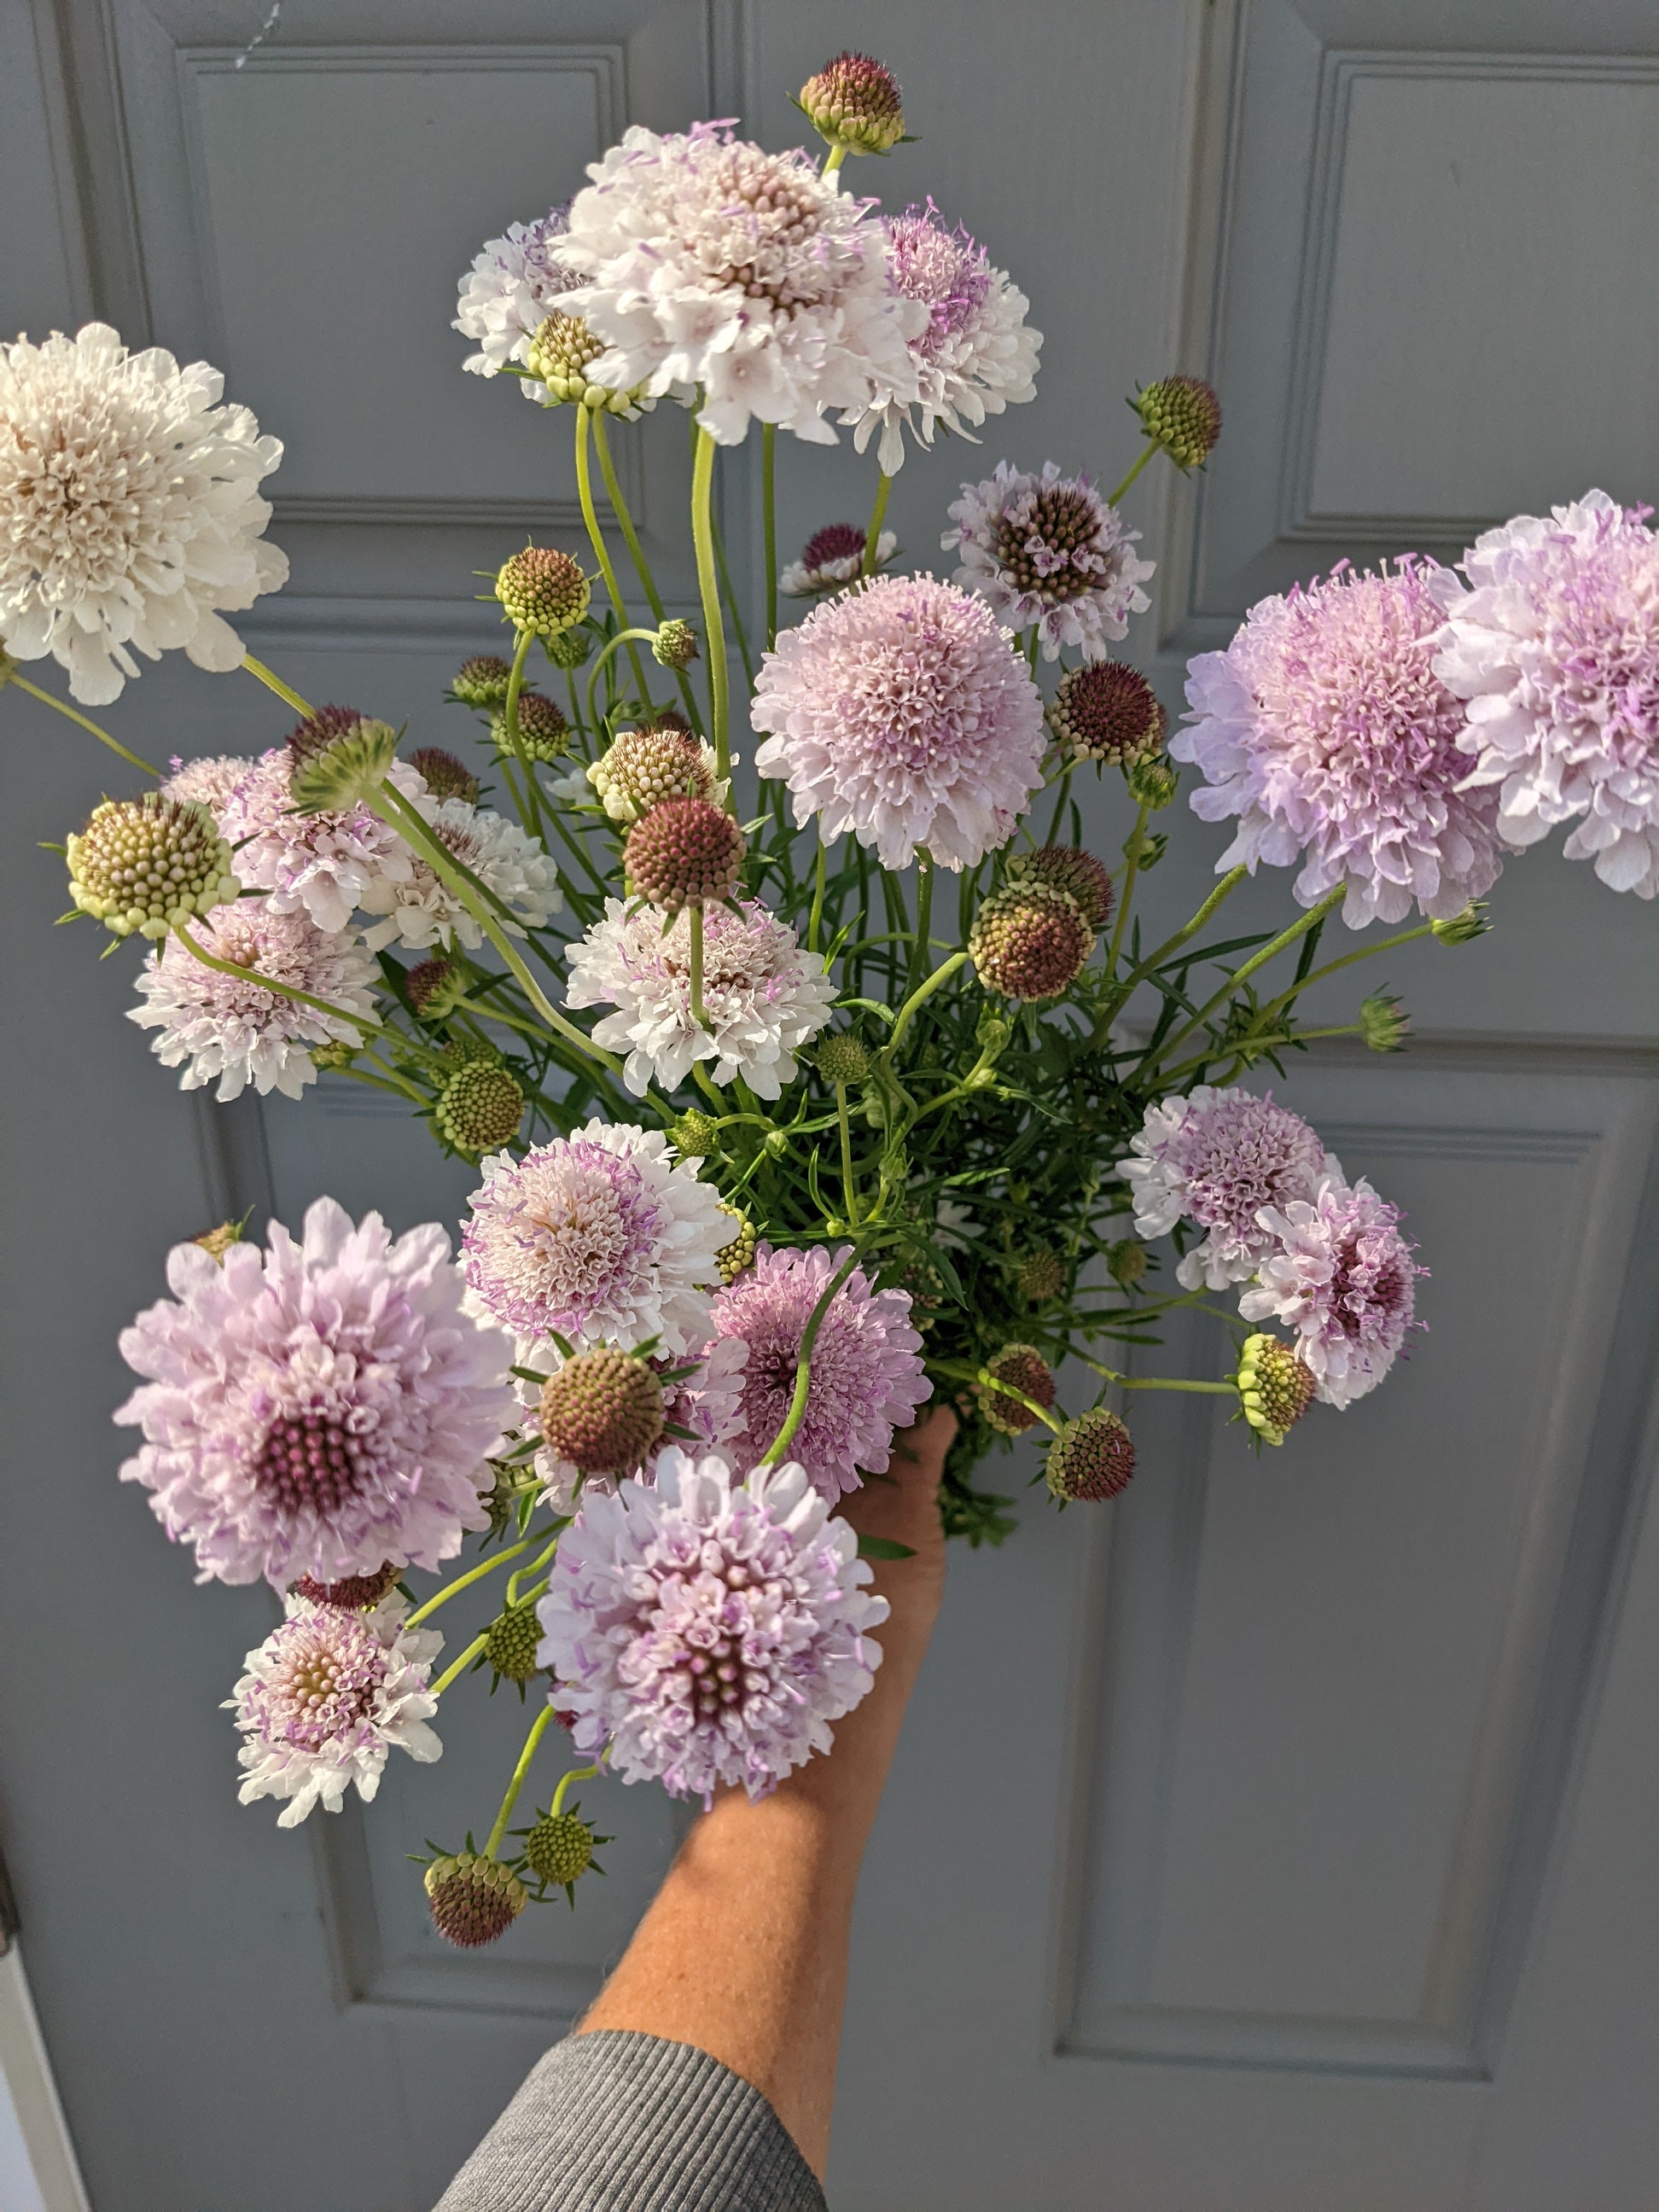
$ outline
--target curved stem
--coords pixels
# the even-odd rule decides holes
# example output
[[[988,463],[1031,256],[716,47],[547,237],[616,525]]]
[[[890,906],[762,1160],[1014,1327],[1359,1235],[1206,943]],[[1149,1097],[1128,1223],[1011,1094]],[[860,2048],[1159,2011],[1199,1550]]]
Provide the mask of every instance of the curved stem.
[[[858,1262],[857,1246],[850,1249],[817,1302],[803,1334],[790,1407],[782,1426],[758,1464],[765,1468],[777,1466],[804,1419],[810,1391],[811,1352],[823,1322],[834,1298]]]
[[[580,404],[575,409],[575,461],[579,498],[590,542],[621,629],[629,628],[629,616],[599,526],[592,496],[587,447],[591,410]],[[630,642],[628,648],[635,684],[648,710],[651,706],[650,694],[635,647]]]
[[[630,554],[643,591],[659,627],[665,620],[665,611],[622,490],[611,454],[605,409],[592,410],[592,428],[606,494]],[[685,671],[678,669],[675,673],[687,718],[695,725],[697,717],[696,699]]]
[[[374,1015],[354,1012],[260,972],[210,954],[192,937],[185,926],[175,923],[173,933],[203,965],[307,1006],[368,1036],[385,1026]]]
[[[1111,1021],[1130,998],[1137,986],[1195,935],[1250,872],[1242,863],[1225,876],[1188,921],[1140,962],[1118,988],[1096,1022],[1093,1042],[1097,1046],[1103,1041]]]
[[[1323,919],[1346,897],[1346,886],[1340,886],[1248,959],[1181,1030],[1165,1042],[1152,1065],[1158,1065],[1204,1025],[1209,1016],[1235,994],[1240,985]]]
[[[889,499],[892,479],[885,471],[879,471],[878,485],[867,531],[860,568],[860,575],[867,578],[874,573],[877,563],[880,535]]]
[[[769,422],[763,425],[762,450],[763,551],[766,575],[765,604],[765,645],[769,653],[775,644],[778,624],[778,579],[775,487],[775,426]]]
[[[911,994],[901,1008],[891,1035],[880,1056],[884,1061],[890,1061],[915,1013],[925,1002],[967,963],[969,954],[964,948],[951,955]]]
[[[566,1793],[574,1784],[599,1777],[604,1771],[604,1760],[598,1761],[586,1766],[570,1770],[562,1778],[556,1788],[550,1809],[550,1816],[556,1818],[562,1814]]]
[[[241,665],[306,720],[311,720],[316,711],[302,696],[290,688],[265,665],[250,653],[245,653]]]
[[[1109,506],[1116,507],[1159,449],[1156,440],[1148,442],[1142,453],[1124,478],[1110,495],[1108,502]]]
[[[553,1717],[551,1705],[544,1706],[532,1724],[485,1846],[483,1856],[494,1860],[539,1742]]]
[[[487,1641],[487,1633],[480,1633],[460,1654],[432,1686],[430,1694],[435,1698],[440,1698],[454,1681],[484,1650]]]
[[[597,731],[599,724],[597,701],[597,690],[599,679],[606,663],[617,650],[626,644],[633,650],[633,641],[655,641],[657,631],[641,627],[635,627],[619,631],[607,641],[593,661],[587,682],[589,721]]]
[[[526,1539],[514,1546],[499,1551],[442,1588],[405,1618],[403,1625],[406,1629],[417,1626],[453,1596],[531,1548],[543,1540],[538,1536]]]
[[[907,995],[914,994],[921,981],[930,952],[931,907],[933,886],[934,865],[931,854],[923,850],[917,854],[917,919],[906,984]]]
[[[122,758],[142,771],[160,779],[163,772],[139,757],[103,729],[73,708],[20,676],[15,665],[0,653],[0,687],[9,682],[20,690],[59,712],[102,742]]]
[[[1139,870],[1140,856],[1151,811],[1149,806],[1143,805],[1139,809],[1126,854],[1126,866],[1117,915],[1109,946],[1105,971],[1109,981],[1115,977],[1119,954],[1125,932]]]
[[[711,513],[710,528],[718,574],[726,604],[729,607],[748,685],[752,692],[755,673],[744,623],[728,568],[722,533],[718,520]]]
[[[828,177],[837,173],[845,159],[848,149],[844,143],[834,145],[830,148],[821,173],[822,176]]]
[[[722,782],[729,777],[728,684],[724,619],[715,568],[712,530],[712,496],[714,441],[705,428],[697,428],[692,483],[692,527],[709,666],[712,737],[716,756],[716,775]]]

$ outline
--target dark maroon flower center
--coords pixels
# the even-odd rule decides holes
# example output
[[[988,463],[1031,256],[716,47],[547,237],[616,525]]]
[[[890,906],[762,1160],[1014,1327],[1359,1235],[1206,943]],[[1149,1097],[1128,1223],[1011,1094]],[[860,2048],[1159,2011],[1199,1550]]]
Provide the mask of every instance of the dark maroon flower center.
[[[369,1458],[357,1438],[349,1433],[337,1417],[315,1413],[280,1416],[270,1427],[255,1463],[255,1478],[261,1490],[286,1514],[295,1515],[307,1510],[325,1516],[334,1513],[363,1488],[368,1477]]]

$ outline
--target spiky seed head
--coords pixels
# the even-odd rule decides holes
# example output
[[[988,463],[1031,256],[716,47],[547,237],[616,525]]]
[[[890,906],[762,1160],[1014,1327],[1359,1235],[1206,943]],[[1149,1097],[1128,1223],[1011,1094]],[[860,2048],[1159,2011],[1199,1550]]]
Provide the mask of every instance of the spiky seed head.
[[[1178,790],[1179,773],[1167,757],[1158,757],[1135,763],[1124,770],[1128,793],[1136,805],[1154,812],[1163,811],[1173,802]]]
[[[1020,1291],[1032,1305],[1042,1305],[1059,1296],[1064,1286],[1066,1271],[1060,1257],[1051,1249],[1037,1249],[1027,1254],[1020,1263],[1016,1278]]]
[[[410,765],[423,778],[431,794],[440,800],[459,799],[475,805],[478,799],[480,788],[477,778],[454,754],[441,747],[422,747],[410,755]]]
[[[77,908],[100,921],[118,938],[137,933],[159,941],[173,929],[239,896],[240,885],[232,871],[233,854],[208,807],[196,801],[170,799],[151,791],[133,800],[105,800],[94,810],[82,831],[66,839],[70,895]]]
[[[1015,855],[1007,864],[1006,880],[1012,882],[1036,879],[1053,884],[1072,895],[1092,931],[1101,929],[1111,916],[1115,896],[1110,873],[1097,858],[1079,847],[1048,845],[1030,853]]]
[[[291,776],[293,769],[355,730],[364,719],[358,709],[327,703],[301,721],[286,738]]]
[[[720,1209],[738,1224],[735,1234],[715,1255],[723,1285],[729,1287],[753,1265],[758,1241],[754,1225],[739,1210],[721,1201]]]
[[[530,1829],[525,1838],[523,1856],[531,1870],[549,1883],[561,1887],[577,1881],[592,1863],[596,1839],[593,1831],[577,1812],[573,1810],[543,1815]]]
[[[497,655],[472,656],[464,662],[452,681],[449,696],[457,702],[480,708],[498,705],[505,700],[511,678],[511,662]]]
[[[713,1118],[698,1109],[691,1109],[680,1115],[669,1128],[668,1134],[680,1158],[689,1160],[708,1157],[720,1149],[718,1127]]]
[[[439,1021],[448,1016],[466,993],[470,978],[463,963],[446,955],[434,955],[408,969],[404,978],[408,1000],[417,1016],[428,1021]]]
[[[520,629],[528,629],[543,638],[552,638],[584,619],[591,600],[591,584],[577,561],[556,549],[532,546],[511,556],[502,566],[496,579],[496,595],[508,619]]]
[[[593,643],[592,633],[586,623],[580,623],[544,641],[544,648],[549,659],[562,671],[571,672],[581,667],[589,657]]]
[[[333,1582],[320,1582],[307,1574],[292,1586],[290,1594],[316,1604],[356,1611],[367,1611],[377,1605],[396,1587],[404,1570],[388,1561],[373,1574],[352,1576]]]
[[[1049,1447],[1045,1465],[1045,1481],[1052,1495],[1065,1502],[1095,1502],[1115,1497],[1126,1486],[1134,1473],[1135,1453],[1128,1431],[1117,1413],[1096,1407],[1067,1425]]]
[[[665,1432],[665,1406],[660,1380],[647,1361],[609,1346],[577,1353],[544,1384],[540,1401],[540,1426],[544,1443],[556,1456],[574,1465],[583,1476],[624,1474],[641,1465]]]
[[[1007,1345],[986,1364],[986,1372],[998,1382],[1005,1383],[1046,1409],[1053,1407],[1057,1391],[1054,1374],[1040,1352],[1031,1346],[1018,1343]],[[1017,1436],[1035,1425],[1040,1417],[1019,1398],[981,1383],[975,1385],[981,1413],[988,1425],[1004,1435]]]
[[[817,1047],[817,1067],[825,1081],[831,1084],[850,1084],[861,1081],[869,1073],[870,1055],[862,1041],[848,1030],[822,1037]]]
[[[509,1069],[496,1061],[469,1060],[447,1078],[434,1103],[434,1122],[442,1138],[457,1152],[473,1158],[507,1146],[517,1133],[526,1106],[526,1093]]]
[[[1126,663],[1092,660],[1069,671],[1061,678],[1046,713],[1049,728],[1076,759],[1127,767],[1140,759],[1155,757],[1163,748],[1167,726],[1165,711],[1144,675]]]
[[[1007,883],[983,902],[970,933],[969,951],[978,977],[986,987],[1012,999],[1042,1000],[1056,997],[1068,988],[1080,973],[1093,947],[1094,935],[1076,899],[1066,890],[1038,879]]]
[[[1473,901],[1453,917],[1431,922],[1431,928],[1437,940],[1447,945],[1459,946],[1474,941],[1490,929],[1486,901]]]
[[[509,1606],[491,1623],[486,1632],[484,1656],[496,1674],[516,1683],[527,1682],[538,1670],[536,1654],[542,1633],[533,1602]]]
[[[711,799],[715,781],[698,739],[681,721],[664,719],[621,732],[589,771],[589,779],[611,818],[632,821],[672,796]]]
[[[624,871],[647,901],[670,912],[728,899],[738,886],[744,854],[744,841],[735,820],[708,799],[674,796],[651,809],[630,830],[624,848]]]
[[[801,87],[798,104],[828,144],[856,154],[886,154],[905,136],[900,88],[891,72],[874,58],[849,51],[833,58]]]
[[[653,657],[662,666],[682,671],[698,657],[698,633],[688,621],[670,618],[661,624],[651,647]]]
[[[349,732],[291,766],[289,793],[297,812],[348,812],[381,787],[396,754],[397,732],[386,723],[360,717]]]
[[[222,1266],[226,1254],[233,1245],[244,1240],[242,1232],[243,1224],[237,1222],[227,1221],[191,1240]]]
[[[533,761],[550,763],[562,757],[569,747],[571,733],[568,719],[556,702],[537,690],[523,690],[517,697],[516,710],[520,742],[526,757]],[[492,713],[490,728],[492,740],[499,755],[514,757],[504,708]]]
[[[1215,391],[1206,381],[1189,375],[1178,374],[1161,379],[1139,391],[1129,403],[1138,415],[1146,438],[1155,441],[1183,471],[1201,465],[1218,440],[1222,426],[1222,409]]]
[[[1115,1281],[1125,1288],[1131,1288],[1142,1279],[1147,1270],[1148,1256],[1145,1245],[1136,1239],[1127,1238],[1114,1243],[1107,1250],[1108,1268]]]
[[[493,1859],[471,1850],[438,1857],[425,1869],[424,1881],[433,1925],[445,1940],[460,1948],[477,1948],[499,1939],[525,1907],[529,1893],[510,1868]]]
[[[1304,1416],[1313,1400],[1316,1378],[1292,1346],[1267,1333],[1256,1333],[1246,1339],[1235,1378],[1244,1419],[1264,1443],[1275,1447],[1282,1445],[1290,1429]]]

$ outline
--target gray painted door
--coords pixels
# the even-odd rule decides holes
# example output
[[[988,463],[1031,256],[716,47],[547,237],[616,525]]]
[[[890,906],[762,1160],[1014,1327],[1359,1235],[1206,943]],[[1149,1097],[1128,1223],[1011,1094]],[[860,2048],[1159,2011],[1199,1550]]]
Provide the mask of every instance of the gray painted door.
[[[1024,1513],[1005,1553],[961,1557],[861,1900],[832,2193],[856,2212],[1638,2212],[1658,2203],[1659,1525],[1649,1506],[1659,1296],[1659,978],[1651,914],[1540,854],[1498,886],[1491,939],[1391,961],[1419,1035],[1399,1060],[1310,1060],[1289,1087],[1345,1157],[1408,1206],[1428,1263],[1428,1338],[1385,1393],[1259,1462],[1188,1406],[1141,1419],[1141,1477],[1109,1515]],[[1344,553],[1455,552],[1480,522],[1603,484],[1626,500],[1654,492],[1659,30],[1647,0],[930,0],[878,11],[852,0],[289,0],[276,33],[237,70],[261,0],[4,0],[0,10],[1,327],[39,331],[102,312],[133,338],[211,358],[287,446],[275,529],[295,576],[246,632],[309,696],[353,701],[442,737],[436,696],[459,654],[492,643],[470,582],[531,527],[575,543],[565,427],[459,374],[452,284],[481,238],[564,191],[624,122],[737,113],[775,139],[796,128],[784,94],[838,46],[878,46],[902,76],[921,141],[859,183],[900,200],[930,191],[1015,271],[1048,337],[1038,402],[995,426],[982,458],[1119,465],[1134,380],[1207,366],[1225,395],[1229,434],[1203,487],[1137,487],[1162,593],[1134,644],[1176,699],[1184,655],[1220,640],[1252,599]],[[458,1213],[465,1186],[412,1127],[327,1088],[302,1108],[221,1110],[182,1100],[125,1021],[130,964],[45,926],[62,898],[50,854],[105,775],[64,726],[6,700],[6,1477],[0,1569],[0,1808],[40,2012],[98,2212],[418,2212],[623,1942],[674,1837],[660,1800],[598,1790],[612,1873],[574,1916],[546,1911],[480,1960],[440,1952],[403,1853],[485,1817],[520,1711],[500,1697],[435,1770],[392,1773],[375,1808],[289,1835],[236,1804],[222,1695],[271,1611],[260,1591],[200,1590],[115,1473],[116,1329],[158,1290],[165,1245],[252,1198],[292,1219],[321,1190],[402,1224]],[[149,668],[118,712],[141,751],[256,750],[285,719],[251,684]],[[665,416],[628,441],[635,500],[682,603],[683,428]],[[798,449],[784,465],[784,547],[868,497],[848,460]],[[961,452],[908,464],[893,499],[902,542],[928,560]],[[1221,836],[1189,823],[1152,886],[1171,920],[1200,897]],[[726,492],[734,555],[752,542],[752,485],[739,462]],[[1102,804],[1100,850],[1127,827]]]

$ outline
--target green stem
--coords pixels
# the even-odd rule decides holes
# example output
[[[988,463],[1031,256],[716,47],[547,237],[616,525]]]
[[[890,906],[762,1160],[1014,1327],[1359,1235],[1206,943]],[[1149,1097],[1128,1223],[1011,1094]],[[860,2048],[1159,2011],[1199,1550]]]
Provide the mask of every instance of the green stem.
[[[820,174],[825,177],[832,176],[839,170],[846,156],[848,149],[844,143],[831,146]]]
[[[901,1008],[890,1038],[880,1056],[884,1061],[890,1061],[911,1021],[922,1005],[969,961],[969,954],[964,948],[951,955],[911,994]]]
[[[104,730],[73,708],[21,677],[14,665],[0,653],[0,685],[9,683],[24,693],[55,709],[90,733],[130,763],[145,773],[159,779],[163,772],[139,757]]]
[[[459,1593],[532,1547],[543,1540],[538,1536],[526,1539],[516,1545],[496,1553],[442,1588],[406,1618],[404,1626],[408,1628],[415,1627]]]
[[[1058,836],[1069,793],[1075,764],[1067,764],[1060,779],[1057,801],[1048,833],[1048,842],[1051,846],[1054,843]]]
[[[906,984],[907,996],[914,994],[920,983],[930,954],[931,910],[933,885],[934,866],[931,854],[923,849],[917,854],[917,919]]]
[[[440,1698],[454,1681],[484,1650],[487,1642],[487,1632],[477,1637],[432,1686],[430,1694],[435,1698]]]
[[[1431,934],[1433,925],[1426,923],[1372,945],[1364,945],[1315,969],[1262,1009],[1263,1018],[1275,1017],[1293,1000],[1316,983],[1349,966]]]
[[[642,588],[659,627],[665,620],[665,611],[629,508],[623,494],[610,450],[605,409],[592,410],[592,434],[607,495],[631,556]],[[687,718],[695,726],[698,717],[696,698],[686,672],[678,669],[675,673]]]
[[[1146,446],[1127,475],[1109,497],[1108,505],[1115,507],[1120,503],[1158,449],[1158,441],[1151,441]]]
[[[873,574],[877,564],[879,540],[890,495],[892,478],[883,471],[878,475],[878,484],[866,533],[860,569],[861,575],[866,578]]]
[[[1096,1023],[1094,1041],[1097,1045],[1103,1042],[1112,1019],[1131,997],[1137,985],[1194,937],[1249,873],[1248,868],[1242,864],[1225,876],[1188,921],[1138,964],[1115,993]]]
[[[708,432],[700,428],[696,434],[692,484],[692,528],[709,667],[712,738],[715,751],[717,777],[724,781],[730,775],[726,650],[724,622],[714,558],[711,502],[715,445]]]
[[[1166,1042],[1152,1065],[1158,1065],[1189,1037],[1196,1034],[1215,1011],[1236,994],[1238,987],[1329,914],[1346,897],[1346,885],[1334,891],[1261,949],[1229,977],[1228,981],[1208,1000],[1190,1021]]]
[[[1161,1087],[1173,1087],[1185,1076],[1208,1066],[1221,1059],[1229,1063],[1222,1082],[1230,1083],[1261,1054],[1292,1043],[1303,1043],[1330,1037],[1364,1034],[1364,1024],[1357,1024],[1247,1036],[1235,1040],[1220,1049],[1195,1055],[1160,1074]]]
[[[526,658],[536,633],[527,629],[519,632],[503,711],[504,727],[527,789],[530,818],[525,824],[545,846],[545,831],[542,817],[539,789],[522,738],[518,710]]]
[[[834,1298],[855,1266],[859,1256],[856,1247],[851,1249],[816,1304],[802,1337],[792,1400],[785,1421],[758,1464],[765,1468],[778,1465],[804,1419],[810,1391],[811,1352],[821,1325]]]
[[[588,457],[588,437],[592,411],[585,404],[576,406],[574,449],[579,500],[596,562],[599,566],[620,629],[629,628],[629,617],[600,527],[593,501]],[[650,694],[635,646],[630,641],[628,649],[636,685],[648,711],[651,706]]]
[[[849,1225],[855,1228],[860,1222],[852,1152],[850,1122],[845,1082],[837,1082],[835,1086],[836,1102],[845,1211]]]
[[[808,924],[807,944],[809,952],[817,954],[820,945],[820,933],[826,886],[826,849],[820,836],[817,846],[814,877],[814,889]]]
[[[691,907],[689,919],[690,1009],[693,1020],[699,1028],[706,1030],[708,1026],[702,998],[703,974],[703,915],[701,904]]]
[[[544,1706],[532,1724],[483,1850],[485,1858],[494,1860],[539,1742],[554,1717],[550,1705]]]
[[[354,1012],[260,972],[210,954],[194,939],[185,926],[175,923],[173,933],[202,964],[306,1006],[356,1029],[363,1036],[382,1029],[384,1025],[374,1015]]]
[[[765,616],[766,649],[769,652],[775,644],[778,624],[778,577],[775,489],[775,426],[769,422],[763,425],[762,453],[763,552],[766,576]]]
[[[550,1810],[550,1817],[557,1818],[562,1811],[566,1793],[574,1784],[598,1778],[604,1771],[604,1763],[602,1759],[589,1765],[569,1770],[561,1779],[556,1790]]]
[[[270,690],[307,720],[312,719],[315,710],[304,698],[291,689],[264,664],[245,652],[242,665]]]
[[[730,608],[740,654],[750,690],[753,689],[755,674],[744,624],[728,570],[723,538],[718,521],[711,513],[710,527],[719,577],[726,604]]]
[[[587,681],[589,723],[597,730],[600,721],[597,704],[597,690],[599,679],[606,663],[616,651],[624,645],[628,645],[631,653],[635,640],[655,641],[657,631],[638,626],[619,631],[607,641],[594,659]]]
[[[1140,855],[1151,809],[1144,804],[1139,809],[1126,854],[1126,866],[1118,908],[1106,963],[1106,975],[1109,980],[1115,976],[1118,958],[1127,925],[1139,871]]]

